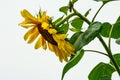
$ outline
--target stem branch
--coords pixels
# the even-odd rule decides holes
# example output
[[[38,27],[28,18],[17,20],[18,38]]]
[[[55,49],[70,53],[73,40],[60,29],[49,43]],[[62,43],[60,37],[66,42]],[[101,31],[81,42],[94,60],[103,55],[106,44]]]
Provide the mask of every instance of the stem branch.
[[[99,51],[93,50],[85,50],[83,51],[90,52],[95,52],[103,55],[108,56],[107,54]]]
[[[97,15],[105,4],[106,3],[103,3],[94,16],[92,20],[93,23]]]
[[[56,25],[57,28],[59,26],[66,21],[73,16],[77,15],[74,13],[72,13],[69,15],[60,22],[57,24]]]
[[[113,24],[110,30],[108,43],[108,48],[111,49],[111,37],[113,28]]]

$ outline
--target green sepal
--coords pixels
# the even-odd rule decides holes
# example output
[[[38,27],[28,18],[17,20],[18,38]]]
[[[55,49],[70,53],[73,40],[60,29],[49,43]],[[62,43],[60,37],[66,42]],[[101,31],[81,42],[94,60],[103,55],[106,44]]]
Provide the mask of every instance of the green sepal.
[[[111,80],[112,73],[116,70],[109,64],[107,64],[102,62],[100,63],[95,67],[94,68],[90,73],[88,77],[89,79],[90,80]]]
[[[67,72],[79,62],[82,58],[84,54],[84,50],[79,50],[81,51],[77,51],[76,55],[65,65],[62,73],[62,77],[61,80],[63,80],[64,77]]]

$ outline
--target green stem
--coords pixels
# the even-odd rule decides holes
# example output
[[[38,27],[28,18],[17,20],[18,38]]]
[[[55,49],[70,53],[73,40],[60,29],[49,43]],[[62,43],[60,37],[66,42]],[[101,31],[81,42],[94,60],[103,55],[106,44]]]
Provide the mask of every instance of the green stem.
[[[78,16],[88,24],[92,23],[84,16],[79,13],[74,9],[74,13],[72,13],[65,18],[60,22],[57,24],[56,23],[56,27],[59,26],[66,21],[73,16],[77,16],[76,15]]]
[[[105,4],[106,3],[103,3],[94,16],[92,20],[93,23],[97,15]]]
[[[103,55],[108,56],[107,54],[99,51],[93,50],[85,50],[83,51],[90,52],[95,52]]]
[[[84,16],[78,12],[76,12],[78,11],[73,8],[74,13],[78,16],[88,24],[92,23]]]
[[[57,27],[61,25],[63,23],[73,16],[77,15],[74,13],[72,13],[69,15],[60,22],[59,23],[55,25]]]
[[[101,36],[99,35],[97,36],[100,41],[108,54],[108,55],[116,69],[117,73],[118,71],[119,77],[120,75],[120,70],[118,65],[115,60],[113,56],[110,48],[110,44],[111,38],[110,40],[111,34],[110,32],[109,39],[109,43],[108,44],[109,46],[107,46],[105,42]],[[100,11],[102,8],[106,3],[103,3],[96,13],[92,20],[93,23],[97,15]],[[111,29],[111,31],[112,31],[112,30]]]
[[[120,77],[120,71],[119,67],[114,58],[110,49],[109,49],[104,41],[100,35],[98,35],[98,38],[102,44],[108,54],[108,55],[116,69],[116,70],[118,73]]]
[[[108,47],[111,51],[111,44],[110,46],[111,42],[111,34],[112,36],[113,24],[110,30],[109,36]]]

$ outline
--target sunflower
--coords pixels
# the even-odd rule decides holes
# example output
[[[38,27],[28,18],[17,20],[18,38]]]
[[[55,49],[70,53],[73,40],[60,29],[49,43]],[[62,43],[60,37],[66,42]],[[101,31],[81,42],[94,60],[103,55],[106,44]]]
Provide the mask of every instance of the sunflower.
[[[57,33],[57,30],[53,28],[51,24],[50,23],[51,18],[48,16],[47,16],[45,11],[41,13],[35,17],[30,14],[26,9],[25,9],[21,11],[21,15],[24,17],[24,21],[18,24],[21,26],[25,28],[29,28],[28,32],[26,34],[25,32],[24,39],[25,40],[29,41],[28,42],[28,43],[32,43],[38,36],[38,39],[35,44],[34,48],[37,49],[41,47],[45,50],[46,50],[48,46],[49,51],[50,50],[56,54],[56,56],[58,56],[60,61],[62,62],[64,59],[64,61],[68,61],[68,57],[70,57],[70,55],[74,55],[74,50],[75,50],[73,46],[74,45],[71,45],[68,41],[64,40],[67,38],[67,34],[63,34]]]

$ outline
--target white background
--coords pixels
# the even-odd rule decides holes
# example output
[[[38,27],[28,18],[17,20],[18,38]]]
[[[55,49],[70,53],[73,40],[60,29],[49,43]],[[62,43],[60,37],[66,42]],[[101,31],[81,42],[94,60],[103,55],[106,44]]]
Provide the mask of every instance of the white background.
[[[47,11],[47,15],[54,16],[54,20],[55,19],[63,15],[58,10],[60,6],[67,5],[68,0],[19,0],[1,0],[0,3],[0,80],[60,80],[62,71],[63,68],[66,63],[65,62],[61,63],[59,61],[55,54],[51,52],[48,50],[45,51],[41,49],[37,50],[34,49],[34,43],[29,45],[29,44],[22,39],[24,35],[27,30],[19,26],[18,25],[19,22],[23,21],[23,19],[20,14],[21,9],[28,9],[31,13],[35,15],[39,10],[40,8],[43,10]],[[102,61],[103,62],[109,62],[108,58],[102,55],[94,53],[86,53],[81,61],[73,68],[66,74],[64,80],[88,80],[87,76],[92,68],[98,63]],[[120,1],[116,2],[112,2],[105,5],[96,19],[102,22],[109,22],[114,23],[116,20],[119,15],[120,17]],[[93,15],[99,7],[101,5],[100,1],[99,3],[95,2],[92,0],[80,0],[76,5],[77,10],[84,14],[88,9],[92,8],[91,12],[87,18],[92,19]],[[100,45],[98,40],[96,38],[96,41],[89,43],[91,44],[87,46],[84,48],[92,49],[96,49],[102,51],[104,51],[103,47]],[[115,53],[120,52],[120,46],[115,44],[113,39],[112,50]],[[114,73],[112,78],[114,79],[112,80],[120,80],[117,74],[118,73]]]

